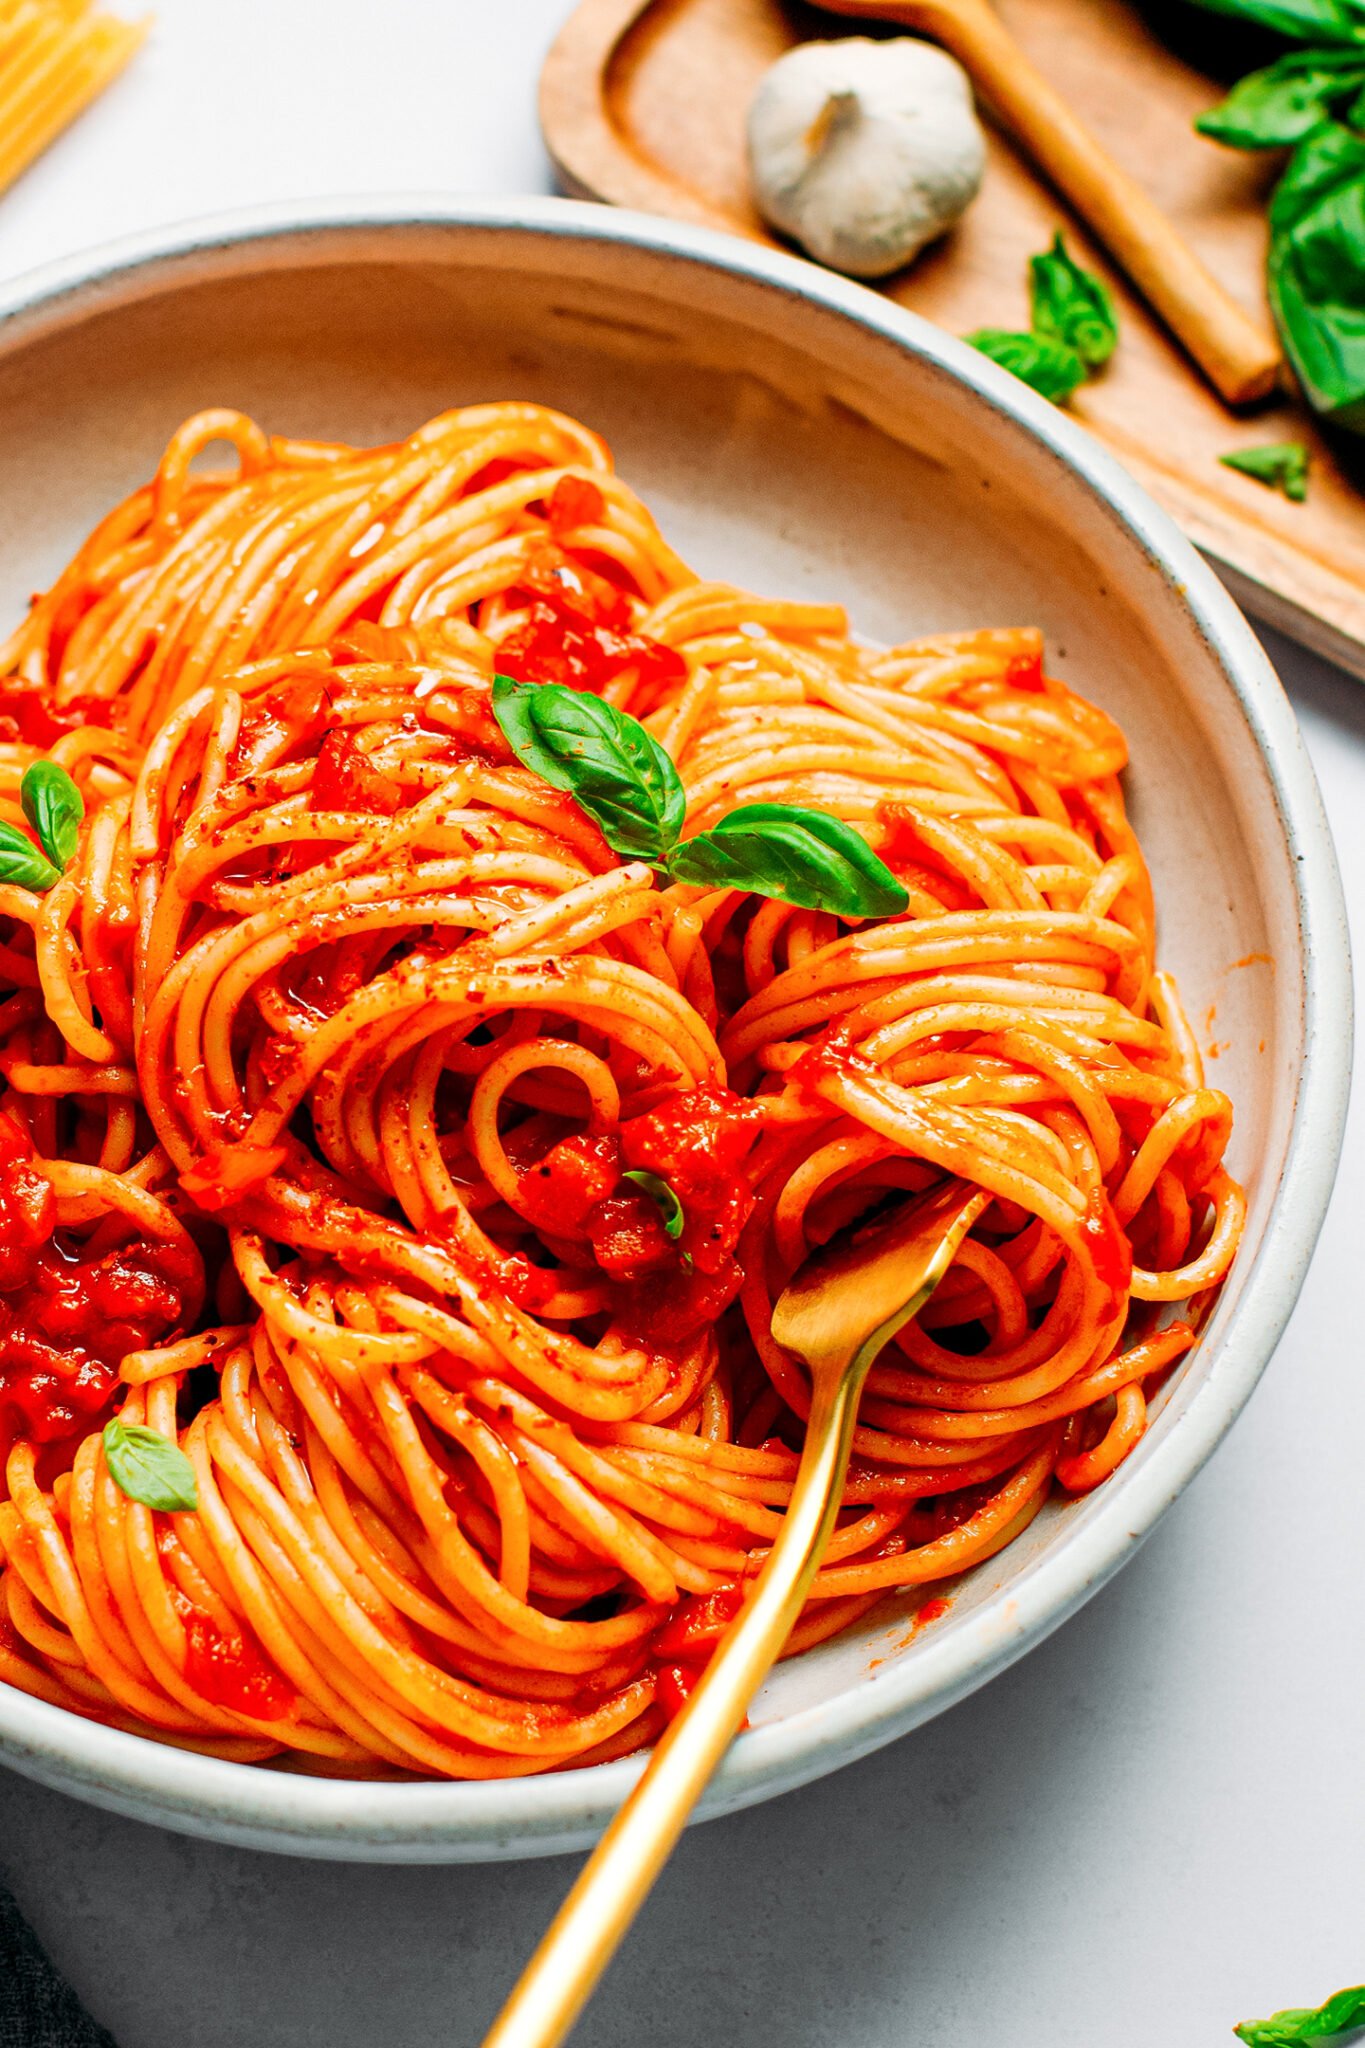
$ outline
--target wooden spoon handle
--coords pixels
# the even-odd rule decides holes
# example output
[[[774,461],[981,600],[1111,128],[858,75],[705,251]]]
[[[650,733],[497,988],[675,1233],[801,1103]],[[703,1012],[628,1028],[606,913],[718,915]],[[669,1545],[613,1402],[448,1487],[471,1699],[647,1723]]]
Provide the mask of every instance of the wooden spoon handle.
[[[928,30],[960,60],[987,102],[1091,227],[1229,403],[1238,405],[1266,396],[1276,384],[1281,357],[1272,333],[1244,310],[1211,275],[1149,196],[1114,163],[1062,98],[1030,62],[985,0],[954,0],[952,5],[906,3],[903,8],[883,1],[877,13]]]

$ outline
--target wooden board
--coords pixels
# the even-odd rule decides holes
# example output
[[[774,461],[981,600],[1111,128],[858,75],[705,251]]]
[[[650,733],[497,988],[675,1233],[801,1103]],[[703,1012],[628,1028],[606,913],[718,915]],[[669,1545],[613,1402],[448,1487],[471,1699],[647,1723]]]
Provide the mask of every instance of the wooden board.
[[[1277,398],[1247,415],[1230,412],[1050,189],[1001,134],[993,130],[984,192],[958,229],[885,286],[891,296],[950,331],[1027,326],[1027,258],[1064,225],[1077,255],[1107,275],[1119,301],[1123,340],[1111,366],[1073,399],[1071,410],[1166,507],[1218,567],[1248,610],[1365,678],[1365,442],[1337,436],[1330,447],[1298,399]],[[860,23],[780,0],[582,0],[548,56],[541,85],[541,119],[548,147],[564,184],[576,193],[768,240],[749,197],[743,147],[744,113],[761,73],[792,42],[861,33]],[[1198,136],[1190,124],[1223,89],[1166,45],[1128,0],[999,0],[1000,11],[1017,38],[1128,170],[1144,184],[1227,288],[1250,308],[1264,304],[1265,200],[1279,161],[1228,151]],[[1293,437],[1309,442],[1315,459],[1308,503],[1299,506],[1218,464],[1221,453]]]

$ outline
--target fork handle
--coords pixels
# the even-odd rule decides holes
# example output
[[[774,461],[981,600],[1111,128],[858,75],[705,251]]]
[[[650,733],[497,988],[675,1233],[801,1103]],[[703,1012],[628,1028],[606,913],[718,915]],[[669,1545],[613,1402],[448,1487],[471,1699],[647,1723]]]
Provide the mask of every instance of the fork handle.
[[[865,1372],[816,1373],[803,1453],[782,1529],[747,1601],[681,1712],[658,1742],[647,1768],[585,1865],[489,2034],[483,2048],[551,2048],[562,2041],[606,1968],[687,1823],[690,1812],[739,1727],[754,1693],[781,1651],[798,1616],[836,1521]]]
[[[1266,396],[1276,383],[1282,357],[1270,329],[1247,313],[1215,279],[1144,190],[1117,165],[1025,54],[985,0],[907,0],[903,7],[882,2],[877,13],[929,32],[958,58],[996,114],[1091,227],[1227,401],[1235,406]]]

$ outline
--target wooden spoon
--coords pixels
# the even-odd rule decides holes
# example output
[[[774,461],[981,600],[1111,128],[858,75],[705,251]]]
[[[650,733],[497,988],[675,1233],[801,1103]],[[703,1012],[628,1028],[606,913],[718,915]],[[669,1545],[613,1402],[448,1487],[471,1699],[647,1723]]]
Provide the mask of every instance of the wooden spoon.
[[[867,1371],[886,1343],[927,1301],[990,1197],[954,1179],[867,1227],[834,1241],[805,1263],[775,1305],[772,1326],[775,1338],[809,1365],[811,1404],[802,1455],[783,1527],[741,1613],[729,1627],[686,1706],[658,1742],[647,1768],[584,1867],[485,2041],[484,2048],[554,2048],[574,2023],[676,1843],[692,1808],[739,1727],[754,1692],[780,1653],[799,1614],[838,1515],[859,1401]]]
[[[990,107],[1092,229],[1228,402],[1237,406],[1268,395],[1277,381],[1282,357],[1270,327],[1250,316],[1213,277],[1144,190],[1113,162],[1082,122],[1025,55],[986,0],[818,0],[828,12],[893,21],[935,39],[960,61]]]

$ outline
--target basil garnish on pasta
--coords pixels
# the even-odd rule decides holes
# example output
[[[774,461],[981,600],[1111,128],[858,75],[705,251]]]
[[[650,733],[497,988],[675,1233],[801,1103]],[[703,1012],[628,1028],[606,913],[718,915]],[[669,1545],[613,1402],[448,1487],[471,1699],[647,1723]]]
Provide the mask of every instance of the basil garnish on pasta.
[[[20,886],[42,894],[58,881],[76,849],[84,806],[80,791],[68,773],[56,763],[44,760],[33,763],[23,777],[20,792],[21,809],[41,844],[35,847],[32,839],[17,826],[0,820],[0,882]]]
[[[896,915],[907,907],[908,894],[853,826],[823,811],[776,804],[742,805],[708,831],[684,840],[679,837],[686,809],[685,791],[672,759],[640,722],[591,693],[559,685],[523,683],[498,674],[493,683],[493,712],[519,760],[553,786],[568,791],[599,826],[612,849],[624,857],[649,861],[674,879],[706,887],[734,888],[845,916],[870,917]]]
[[[104,1454],[109,1473],[125,1496],[151,1508],[165,1512],[198,1510],[197,1485],[193,1466],[184,1452],[161,1433],[140,1424],[125,1423],[116,1416],[105,1425],[102,1438]]]
[[[741,887],[803,906],[851,916],[890,916],[906,909],[908,894],[856,830],[831,814],[792,806],[758,803],[738,807],[710,830],[680,844],[668,859],[669,873],[678,880],[714,887]]]
[[[660,863],[678,837],[687,805],[682,784],[671,758],[642,724],[595,695],[560,685],[534,685],[497,675],[493,690],[494,714],[520,760],[554,787],[570,792],[598,824],[612,849],[626,857]]]
[[[22,809],[53,866],[63,871],[76,851],[85,806],[79,789],[65,769],[52,760],[38,760],[28,768],[22,779],[20,797]]]
[[[637,1185],[652,1199],[658,1209],[665,1234],[672,1242],[679,1239],[685,1226],[685,1212],[677,1193],[665,1179],[645,1169],[631,1169],[622,1174],[624,1179]]]

